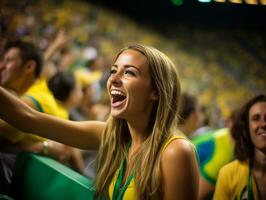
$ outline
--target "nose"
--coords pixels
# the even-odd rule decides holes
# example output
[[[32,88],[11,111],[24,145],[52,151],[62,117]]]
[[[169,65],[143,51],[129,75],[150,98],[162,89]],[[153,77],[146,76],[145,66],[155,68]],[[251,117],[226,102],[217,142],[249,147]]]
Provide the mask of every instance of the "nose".
[[[114,73],[116,74],[111,74],[109,78],[109,82],[114,85],[120,85],[122,83],[121,79],[121,75],[118,73]]]

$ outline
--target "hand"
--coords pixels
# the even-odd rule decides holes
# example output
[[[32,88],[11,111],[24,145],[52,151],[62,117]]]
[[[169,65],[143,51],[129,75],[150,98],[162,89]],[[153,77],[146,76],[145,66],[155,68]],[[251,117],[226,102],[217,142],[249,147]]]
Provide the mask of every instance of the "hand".
[[[55,39],[49,46],[45,52],[44,55],[44,60],[46,63],[50,61],[51,60],[53,55],[62,48],[66,45],[69,44],[70,40],[70,37],[67,36],[64,30],[60,30],[57,35]]]
[[[66,145],[53,141],[48,141],[48,145],[47,150],[48,156],[49,156],[60,162],[64,164],[68,163],[71,157],[72,153],[72,148]]]
[[[68,44],[68,43],[70,39],[70,37],[68,37],[65,30],[61,29],[57,34],[55,39],[53,43],[51,44],[54,45],[55,48],[61,48],[65,45]]]
[[[22,149],[29,152],[36,153],[48,156],[64,164],[68,163],[71,157],[72,153],[72,148],[63,144],[54,141],[48,140],[46,141],[47,145],[45,146],[44,147],[44,142],[36,142],[30,145],[24,145],[26,144],[21,145]],[[45,152],[44,149],[44,148],[46,148]]]

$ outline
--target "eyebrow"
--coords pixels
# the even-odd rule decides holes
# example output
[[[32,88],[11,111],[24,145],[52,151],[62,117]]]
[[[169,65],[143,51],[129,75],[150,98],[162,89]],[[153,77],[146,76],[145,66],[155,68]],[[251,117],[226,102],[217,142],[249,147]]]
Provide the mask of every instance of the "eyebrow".
[[[138,68],[133,65],[124,65],[124,69],[125,67],[126,69],[129,68],[133,68],[136,69],[140,74],[140,72],[139,68]],[[111,66],[111,69],[113,67],[118,68],[118,66],[114,64],[114,65]]]

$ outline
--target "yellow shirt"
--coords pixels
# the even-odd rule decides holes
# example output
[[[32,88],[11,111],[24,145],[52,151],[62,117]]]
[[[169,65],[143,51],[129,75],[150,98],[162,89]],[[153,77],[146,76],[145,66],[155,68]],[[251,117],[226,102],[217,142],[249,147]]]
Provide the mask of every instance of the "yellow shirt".
[[[123,199],[124,200],[135,200],[137,199],[136,197],[135,184],[134,177],[129,184],[124,194]],[[109,189],[109,198],[112,200],[114,190],[116,181],[118,176],[119,170],[117,170],[111,183]],[[175,135],[167,141],[166,142],[163,147],[162,151],[166,150],[165,149],[173,140],[178,139],[185,139],[185,136]]]
[[[237,160],[235,160],[221,168],[218,177],[214,196],[213,200],[238,200],[247,199],[248,195],[248,185],[249,171],[249,167],[247,162],[241,162]],[[255,200],[259,200],[258,193],[256,186],[256,184],[254,179],[252,176],[252,188],[254,199]]]
[[[41,112],[59,117],[61,118],[68,119],[68,113],[66,109],[58,102],[57,102],[52,93],[49,89],[47,85],[46,80],[42,79],[40,79],[31,87],[29,89],[24,96],[25,97],[29,98],[33,101],[35,105],[38,109]]]
[[[36,108],[41,112],[55,116],[65,119],[68,119],[68,113],[66,109],[55,99],[52,93],[49,89],[48,87],[45,79],[41,79],[37,81],[29,88],[29,89],[23,97],[24,98],[28,98],[32,100]],[[29,134],[25,134],[22,140],[20,141],[24,144],[29,144],[33,143],[37,141],[41,141],[46,140],[43,138],[35,135]]]

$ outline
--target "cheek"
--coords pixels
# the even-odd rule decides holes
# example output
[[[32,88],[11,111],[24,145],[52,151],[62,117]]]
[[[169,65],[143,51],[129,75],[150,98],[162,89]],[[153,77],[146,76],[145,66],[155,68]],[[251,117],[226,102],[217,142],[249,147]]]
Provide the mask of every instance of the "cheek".
[[[254,143],[254,141],[256,138],[256,132],[255,134],[256,125],[251,123],[249,123],[249,132],[252,143]]]
[[[249,123],[249,130],[251,134],[253,133],[255,128],[256,128],[256,124],[252,123]]]
[[[9,76],[16,77],[16,76],[19,77],[23,72],[23,71],[14,66],[9,66],[11,67],[7,67],[5,71],[6,71],[6,72]]]
[[[135,84],[133,85],[132,83],[132,93],[134,94],[135,98],[140,99],[142,101],[144,101],[146,99],[150,99],[151,94],[151,90],[150,85],[149,83],[144,83],[140,84]]]

